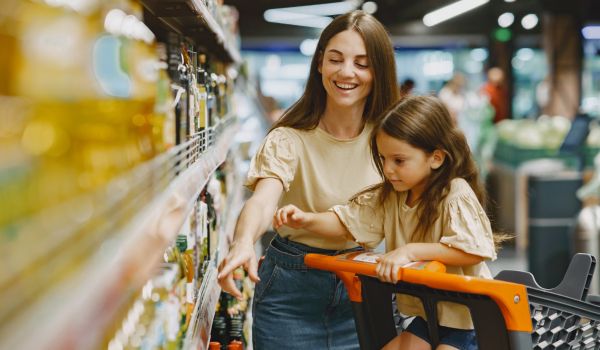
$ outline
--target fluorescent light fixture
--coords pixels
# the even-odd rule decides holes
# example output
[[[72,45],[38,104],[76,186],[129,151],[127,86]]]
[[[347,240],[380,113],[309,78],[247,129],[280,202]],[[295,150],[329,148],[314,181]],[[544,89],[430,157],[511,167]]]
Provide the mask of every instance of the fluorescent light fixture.
[[[319,28],[323,28],[329,24],[332,20],[329,16],[337,15],[349,12],[359,7],[364,2],[361,0],[347,0],[339,2],[311,5],[269,9],[265,11],[263,16],[265,20],[269,22]]]
[[[292,12],[310,15],[325,16],[329,16],[343,14],[351,11],[357,8],[361,5],[363,1],[355,0],[337,2],[312,5],[298,6],[282,8],[274,8],[266,11],[281,11]]]
[[[489,2],[489,0],[461,0],[451,4],[438,9],[428,13],[423,17],[423,23],[429,27],[433,26],[462,14]]]
[[[506,28],[510,26],[514,23],[514,16],[512,13],[508,12],[501,14],[498,18],[498,25],[503,28]]]
[[[534,14],[528,14],[522,18],[521,23],[524,29],[529,30],[533,28],[537,25],[539,21],[538,17]]]
[[[600,25],[589,25],[582,28],[582,34],[585,39],[590,40],[596,39],[600,39]]]
[[[504,2],[511,3],[517,1],[515,0],[504,0]]]
[[[310,27],[317,28],[324,28],[333,20],[329,17],[310,15],[284,11],[272,9],[265,11],[264,15],[264,19],[269,22],[274,23],[286,24],[293,25]]]

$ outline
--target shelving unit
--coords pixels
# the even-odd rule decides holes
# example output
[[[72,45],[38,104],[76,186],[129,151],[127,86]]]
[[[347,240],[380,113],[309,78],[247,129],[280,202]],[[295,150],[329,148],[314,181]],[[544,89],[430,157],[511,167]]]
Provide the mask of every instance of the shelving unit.
[[[88,234],[92,236],[102,236],[104,239],[87,262],[68,278],[46,293],[17,318],[12,320],[1,328],[0,339],[0,349],[79,349],[88,348],[99,341],[107,325],[114,320],[115,313],[133,291],[138,290],[149,277],[153,269],[161,259],[165,248],[175,237],[194,201],[212,173],[224,161],[236,129],[235,118],[229,117],[215,127],[153,160],[134,169],[129,173],[115,180],[93,198],[94,203],[106,204],[108,208],[126,208],[137,213],[130,222],[118,228],[119,220],[111,221],[112,226]],[[210,332],[210,321],[220,289],[216,281],[215,263],[210,266],[198,298],[198,313],[203,322],[190,337],[190,343],[195,333]],[[114,188],[126,189],[118,197],[125,198],[141,198],[135,203],[129,204],[114,198]],[[21,290],[17,284],[10,289],[2,291],[3,301],[8,294],[15,297]],[[86,221],[98,220],[105,215],[105,211],[99,211]],[[76,228],[54,227],[56,231],[76,232]],[[200,140],[206,137],[211,141],[204,148],[200,146]],[[32,227],[41,227],[43,218],[31,223]],[[154,182],[154,187],[146,188],[134,184],[148,184]],[[106,238],[103,233],[116,229],[115,233]],[[91,198],[78,198],[79,203],[86,203]],[[62,212],[64,218],[73,213]],[[55,261],[56,266],[64,261]],[[55,221],[60,222],[60,218],[54,217]],[[65,260],[58,256],[56,260]]]
[[[223,61],[237,64],[241,63],[241,57],[238,48],[232,43],[232,39],[227,37],[224,30],[211,13],[205,4],[200,0],[178,0],[166,2],[159,0],[143,0],[141,1],[154,18],[150,18],[150,21],[158,20],[165,25],[180,34],[185,35],[197,41],[199,44],[204,46]]]
[[[206,348],[210,338],[210,333],[216,306],[220,295],[221,289],[216,279],[217,273],[216,265],[217,261],[212,261],[206,273],[201,287],[199,288],[196,300],[202,301],[197,303],[183,345],[183,349],[198,349]],[[227,194],[227,213],[224,222],[220,227],[218,246],[216,256],[217,258],[228,251],[229,241],[232,235],[238,215],[241,209],[243,202],[243,193],[242,178],[233,174],[234,178],[229,187],[231,189]]]
[[[141,3],[145,25],[163,35],[175,31],[181,38],[183,54],[188,45],[210,57],[211,65],[202,66],[194,60],[181,63],[190,64],[188,85],[167,76],[164,59],[159,49],[154,57],[151,40],[138,45],[123,27],[107,34],[97,25],[86,41],[90,48],[102,37],[110,39],[112,44],[135,42],[126,58],[139,57],[165,70],[157,82],[156,95],[144,94],[148,108],[142,112],[115,111],[114,107],[138,102],[133,96],[93,95],[93,102],[114,101],[112,114],[131,135],[130,146],[142,148],[151,143],[152,152],[136,154],[128,168],[124,166],[92,190],[71,191],[72,195],[40,210],[28,212],[1,227],[0,265],[0,349],[94,349],[103,347],[129,321],[127,317],[147,285],[165,266],[166,250],[175,246],[204,194],[207,186],[234,146],[234,137],[238,128],[238,118],[227,97],[234,89],[235,71],[241,60],[235,37],[226,27],[228,18],[220,14],[227,9],[208,8],[206,0],[179,1],[134,0],[107,4],[99,1],[99,15],[109,17],[104,11],[130,19],[140,28]],[[218,256],[227,250],[227,239],[216,239],[208,261],[194,261],[201,285],[194,284],[194,309],[189,326],[176,345],[185,349],[202,349],[207,347],[213,318],[220,291],[216,278]],[[53,101],[50,93],[43,99],[17,91],[0,90],[0,107],[19,106],[15,111],[24,110],[23,105],[52,101],[69,113],[64,125],[70,122],[75,131],[87,116],[78,112],[78,103],[85,99],[74,93],[71,99]],[[242,200],[240,180],[229,182],[225,210],[220,214],[223,218],[216,235],[225,237],[231,234]],[[194,124],[200,112],[183,108],[182,120],[174,120],[178,101],[169,101],[168,86],[187,89],[186,103],[212,103],[206,110],[213,114],[202,123]],[[98,18],[66,9],[61,5],[32,2],[31,7],[48,14],[50,22],[61,18],[60,10],[79,25],[101,23]],[[8,125],[15,129],[13,142],[19,147],[19,133],[32,121],[42,121],[51,127],[65,126],[52,119],[46,120],[33,115],[12,117],[22,124]],[[107,121],[101,107],[92,114],[105,129],[86,130],[91,132],[124,133]],[[179,144],[175,145],[175,129],[181,127],[183,121],[194,125],[184,137],[177,131]],[[211,73],[210,81],[197,80],[192,68]],[[0,176],[11,176],[11,164],[0,163]],[[0,38],[16,46],[21,37],[8,35]],[[24,188],[40,185],[27,179],[16,183]],[[85,151],[107,151],[101,143]],[[8,79],[29,78],[22,70]],[[208,90],[203,97],[196,92],[202,83]],[[126,78],[133,71],[115,69]],[[65,137],[78,137],[68,128]],[[173,135],[167,143],[167,124]],[[47,161],[41,155],[30,163]],[[158,110],[162,107],[170,105],[171,111]],[[74,91],[81,85],[67,84]],[[166,36],[156,35],[165,44]],[[183,299],[181,306],[185,308],[189,302]],[[67,156],[59,161],[69,164]],[[20,59],[28,58],[19,50]],[[99,53],[104,47],[93,46]],[[179,268],[179,264],[170,262],[172,267]]]

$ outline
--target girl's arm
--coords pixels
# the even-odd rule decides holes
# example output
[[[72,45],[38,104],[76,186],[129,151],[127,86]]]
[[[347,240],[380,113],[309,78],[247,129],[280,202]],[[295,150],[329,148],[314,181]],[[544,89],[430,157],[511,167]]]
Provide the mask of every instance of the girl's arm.
[[[350,233],[347,229],[341,222],[336,214],[332,212],[314,213],[305,212],[293,205],[287,205],[279,209],[278,209],[273,218],[273,227],[276,229],[284,225],[297,229],[302,228],[320,235],[331,237],[352,237]]]
[[[242,297],[241,292],[237,289],[233,280],[233,271],[240,266],[244,267],[252,281],[258,282],[257,263],[257,259],[254,247],[255,242],[268,228],[280,198],[283,192],[283,186],[280,180],[273,178],[263,178],[257,182],[255,189],[252,195],[246,202],[240,214],[235,228],[233,241],[230,246],[230,249],[226,257],[220,263],[218,269],[218,281],[223,290],[233,295],[238,299]]]
[[[446,265],[459,266],[465,266],[478,264],[484,260],[484,258],[476,255],[470,254],[458,249],[453,248],[441,243],[410,243],[384,254],[380,259],[376,270],[379,277],[382,281],[396,283],[398,274],[398,269],[408,263],[415,261],[423,261],[436,260]]]

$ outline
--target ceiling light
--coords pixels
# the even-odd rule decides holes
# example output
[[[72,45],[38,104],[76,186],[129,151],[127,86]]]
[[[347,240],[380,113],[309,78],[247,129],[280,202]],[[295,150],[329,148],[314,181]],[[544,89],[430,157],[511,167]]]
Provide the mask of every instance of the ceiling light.
[[[378,7],[376,3],[372,1],[366,1],[362,6],[362,10],[369,14],[374,14],[377,10]]]
[[[515,0],[504,0],[504,2],[511,3],[517,1]]]
[[[482,48],[476,48],[470,51],[471,60],[472,59],[475,61],[481,62],[488,58],[488,53],[486,49]]]
[[[503,28],[507,28],[508,27],[514,23],[514,16],[512,13],[508,12],[501,14],[498,18],[498,25]]]
[[[363,2],[359,0],[349,0],[345,1],[312,5],[299,6],[280,8],[274,8],[266,11],[265,13],[271,11],[281,11],[299,13],[309,15],[326,16],[330,16],[342,14],[349,12],[359,7]]]
[[[461,0],[451,4],[438,9],[428,13],[423,17],[423,22],[426,26],[430,27],[440,23],[464,13],[482,5],[490,1],[488,0]]]
[[[582,34],[585,39],[589,40],[596,39],[600,39],[600,25],[589,25],[582,28]]]
[[[534,14],[528,14],[522,18],[521,23],[524,29],[529,30],[533,28],[537,25],[539,21],[538,17]]]
[[[301,42],[300,47],[299,47],[302,54],[306,56],[310,56],[314,55],[315,52],[317,47],[318,41],[319,40],[313,39],[306,39]]]
[[[522,61],[528,61],[534,58],[535,54],[533,50],[530,48],[520,48],[516,53],[516,57]]]
[[[264,19],[269,22],[273,23],[277,23],[293,25],[310,27],[317,28],[324,28],[333,20],[329,17],[311,15],[272,9],[265,11],[264,15]]]
[[[265,11],[263,17],[268,22],[320,28],[324,28],[333,20],[328,16],[332,16],[347,13],[359,7],[364,2],[361,0],[347,0],[339,2],[312,5],[288,7],[284,8],[274,8]]]

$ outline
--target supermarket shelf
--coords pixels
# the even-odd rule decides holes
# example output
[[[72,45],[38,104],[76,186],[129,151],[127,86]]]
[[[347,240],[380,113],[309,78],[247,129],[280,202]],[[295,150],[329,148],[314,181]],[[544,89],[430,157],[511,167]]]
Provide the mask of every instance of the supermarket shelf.
[[[30,230],[43,229],[40,236],[53,237],[45,242],[49,245],[56,240],[66,242],[65,246],[78,247],[79,251],[54,251],[49,246],[45,255],[40,253],[38,276],[30,277],[34,279],[61,268],[66,276],[54,284],[44,285],[45,279],[41,279],[40,294],[30,294],[23,277],[3,275],[0,292],[3,302],[1,309],[11,311],[0,314],[0,349],[79,349],[96,348],[106,335],[107,328],[112,325],[118,311],[144,284],[161,261],[164,250],[174,239],[200,192],[213,172],[225,159],[237,128],[234,118],[228,117],[214,127],[136,169],[112,182],[102,191],[31,220]],[[48,222],[42,221],[58,214],[52,223],[58,225],[59,232],[48,231]],[[72,236],[94,221],[94,231],[83,231],[85,235]],[[92,211],[82,203],[92,203],[96,209]],[[81,216],[81,210],[86,211],[88,215]],[[75,215],[79,220],[68,220]],[[16,309],[9,308],[14,304]]]
[[[245,174],[237,174],[235,181],[233,182],[232,190],[227,196],[228,200],[227,208],[228,206],[227,216],[225,220],[225,224],[221,226],[220,239],[219,241],[218,254],[215,255],[218,262],[221,257],[226,255],[229,250],[229,246],[233,238],[234,231],[238,216],[244,204],[244,188],[243,183],[245,179]]]
[[[201,45],[206,45],[210,52],[214,53],[220,58],[228,62],[232,62],[237,64],[241,63],[241,56],[239,50],[227,37],[223,29],[212,15],[204,3],[199,0],[175,0],[166,2],[159,0],[141,0],[143,4],[150,13],[170,28],[197,41]]]
[[[212,262],[206,272],[201,286],[198,291],[196,299],[196,307],[192,316],[186,337],[184,340],[183,349],[197,349],[202,350],[208,348],[212,324],[214,317],[221,290],[217,280],[217,270],[214,262]]]
[[[211,329],[214,316],[221,289],[216,279],[217,271],[216,267],[218,264],[220,256],[227,253],[239,213],[243,205],[243,194],[244,192],[242,184],[245,177],[234,169],[234,180],[227,187],[231,190],[227,193],[226,216],[223,225],[220,225],[219,240],[219,246],[215,255],[217,257],[211,263],[205,275],[202,285],[197,294],[196,302],[196,308],[190,322],[190,328],[189,328],[184,341],[183,349],[207,349],[210,338]]]

